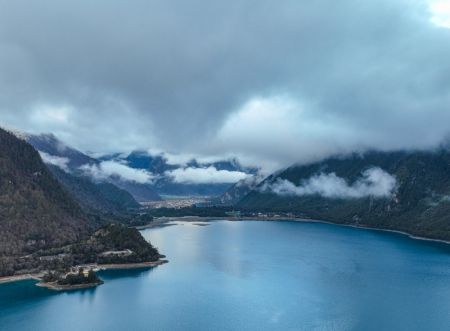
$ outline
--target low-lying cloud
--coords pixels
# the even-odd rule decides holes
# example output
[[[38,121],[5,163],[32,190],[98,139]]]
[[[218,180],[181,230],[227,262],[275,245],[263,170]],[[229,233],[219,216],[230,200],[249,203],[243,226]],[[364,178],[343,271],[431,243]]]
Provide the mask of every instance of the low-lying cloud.
[[[335,198],[348,199],[361,198],[370,196],[378,198],[383,198],[390,197],[395,191],[397,184],[396,178],[378,167],[373,167],[362,172],[362,176],[351,185],[343,178],[339,177],[334,173],[327,174],[323,173],[313,176],[303,182],[298,186],[291,182],[285,179],[279,179],[273,183],[264,185],[262,188],[263,191],[270,191],[279,195],[292,195],[296,196],[319,195],[325,198]]]
[[[119,177],[121,180],[139,183],[141,184],[152,183],[154,178],[153,174],[145,170],[141,169],[136,169],[132,168],[125,164],[115,161],[105,161],[98,164],[86,164],[80,167],[83,172],[96,180],[105,180],[111,177]]]
[[[217,170],[214,166],[210,166],[205,168],[193,168],[195,167],[179,168],[171,171],[167,171],[165,174],[172,179],[175,183],[192,184],[209,184],[230,183],[234,183],[251,176],[243,172],[237,171],[221,170]]]
[[[39,153],[44,163],[54,165],[67,172],[69,172],[68,163],[71,161],[67,158],[53,155],[40,151],[39,152]]]

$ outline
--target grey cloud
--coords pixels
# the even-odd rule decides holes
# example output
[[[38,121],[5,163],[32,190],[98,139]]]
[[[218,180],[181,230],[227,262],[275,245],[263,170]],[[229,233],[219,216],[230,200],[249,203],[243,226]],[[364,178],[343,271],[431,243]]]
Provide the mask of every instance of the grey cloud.
[[[263,163],[270,169],[297,161],[306,162],[335,153],[367,149],[428,148],[439,143],[448,133],[450,94],[450,30],[432,25],[426,1],[390,0],[297,1],[237,1],[217,2],[204,0],[184,1],[50,1],[0,1],[0,121],[27,130],[54,132],[69,143],[84,150],[101,151],[117,151],[138,148],[156,148],[175,153],[181,152],[204,156],[222,154],[237,155],[253,164]],[[292,124],[277,129],[277,123],[260,123],[256,127],[250,119],[236,129],[226,125],[242,113],[251,100],[276,100],[281,96],[290,99],[293,106],[277,120]]]
[[[379,168],[375,167],[363,171],[361,178],[350,184],[343,178],[339,177],[334,173],[325,174],[323,173],[316,175],[304,181],[298,186],[285,179],[279,179],[273,183],[265,183],[261,188],[262,191],[269,191],[281,195],[307,196],[308,195],[319,195],[326,198],[335,198],[348,199],[361,198],[369,196],[378,198],[389,197],[394,193],[397,186],[397,181],[393,176]]]
[[[69,163],[69,159],[65,157],[61,157],[53,155],[40,151],[39,152],[39,153],[43,161],[48,164],[54,165],[58,167],[67,172],[69,172],[68,163]]]
[[[152,183],[154,178],[155,178],[153,174],[145,170],[141,169],[135,169],[130,167],[123,163],[114,161],[104,161],[99,164],[85,164],[79,168],[87,175],[98,181],[106,180],[112,177],[117,177],[124,181],[140,183],[141,184]]]
[[[195,168],[192,167],[180,168],[166,172],[165,175],[172,179],[175,183],[201,184],[210,183],[235,183],[241,180],[248,178],[253,176],[239,171],[219,170],[212,166],[207,167],[203,167]]]

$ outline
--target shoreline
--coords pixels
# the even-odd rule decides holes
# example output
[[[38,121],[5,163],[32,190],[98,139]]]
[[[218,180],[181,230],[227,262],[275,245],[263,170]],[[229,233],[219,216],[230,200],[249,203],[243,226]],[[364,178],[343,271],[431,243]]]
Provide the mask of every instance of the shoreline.
[[[274,217],[216,217],[194,216],[184,216],[180,217],[158,217],[151,223],[141,226],[134,227],[138,230],[142,230],[161,227],[177,225],[170,222],[186,222],[190,223],[201,222],[226,221],[236,222],[243,221],[264,221],[275,222],[290,221],[308,223],[319,223],[345,227],[398,234],[409,238],[415,240],[445,244],[450,246],[450,240],[429,238],[411,234],[405,231],[373,227],[364,225],[346,224],[323,220],[300,218]],[[156,261],[139,263],[119,264],[105,264],[95,265],[97,270],[123,270],[130,269],[149,268],[168,263],[167,259],[160,259]],[[32,280],[41,281],[44,274],[44,272],[33,274],[24,274],[0,277],[0,285],[19,281]],[[96,286],[101,284],[94,285],[92,284],[82,284],[84,288]],[[42,286],[42,283],[37,283],[36,286]],[[49,288],[49,286],[43,286]]]
[[[142,230],[152,228],[171,225],[176,225],[174,224],[170,224],[164,225],[164,223],[175,222],[207,222],[224,220],[225,221],[275,221],[290,221],[310,223],[320,223],[354,228],[359,229],[371,230],[399,234],[403,235],[415,240],[440,243],[450,245],[450,240],[430,238],[415,235],[404,231],[382,228],[378,228],[364,225],[346,224],[323,220],[300,218],[274,217],[218,217],[188,216],[181,217],[160,217],[156,219],[158,223],[154,225],[150,224],[146,225]]]
[[[19,281],[30,280],[34,280],[39,281],[43,275],[43,273],[40,273],[36,274],[25,274],[9,276],[0,277],[0,284],[4,284]]]
[[[105,283],[102,281],[97,281],[99,282],[82,284],[72,285],[60,285],[55,282],[50,283],[42,282],[35,284],[36,286],[46,288],[50,290],[57,291],[68,291],[73,290],[84,289],[93,288],[103,284]]]
[[[98,264],[97,267],[99,271],[106,270],[118,270],[135,269],[146,268],[150,268],[165,264],[169,262],[168,260],[164,259],[160,259],[156,261],[146,262],[137,263],[121,264]]]
[[[0,277],[0,285],[10,283],[21,281],[29,280],[33,280],[37,281],[36,286],[48,288],[54,290],[65,290],[86,288],[93,287],[97,286],[102,284],[91,284],[67,285],[58,285],[51,283],[46,283],[42,282],[42,277],[44,276],[44,272],[33,274],[26,274],[16,275],[10,276]],[[134,269],[151,268],[170,262],[166,259],[161,259],[154,261],[137,263],[121,264],[93,264],[94,267],[100,271],[105,270],[119,270]]]

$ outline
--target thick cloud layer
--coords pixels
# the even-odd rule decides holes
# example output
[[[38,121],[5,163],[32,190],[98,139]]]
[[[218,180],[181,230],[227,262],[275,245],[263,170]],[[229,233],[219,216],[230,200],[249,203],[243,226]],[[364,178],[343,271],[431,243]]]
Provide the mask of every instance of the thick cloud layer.
[[[111,177],[117,177],[124,181],[128,181],[143,184],[152,183],[154,176],[149,172],[145,170],[141,169],[136,169],[132,168],[125,164],[119,162],[113,161],[102,161],[99,165],[93,164],[86,164],[80,167],[80,170],[84,171],[86,175],[90,176],[94,179],[100,181],[105,180]]]
[[[281,195],[292,195],[296,196],[317,195],[327,198],[335,198],[346,199],[361,198],[371,196],[376,198],[389,197],[394,193],[397,185],[396,179],[388,173],[377,167],[368,169],[362,173],[362,177],[350,185],[346,180],[333,173],[326,174],[322,173],[314,176],[305,181],[298,186],[285,179],[279,179],[274,183],[263,185],[261,191],[269,191]]]
[[[180,168],[170,171],[168,171],[164,174],[177,183],[190,184],[222,183],[235,183],[241,180],[248,178],[253,176],[239,171],[219,170],[212,166],[202,168],[196,168],[190,167],[184,168]]]
[[[165,151],[203,156],[235,155],[249,163],[271,169],[292,163],[316,160],[331,154],[368,149],[431,148],[447,137],[450,118],[450,32],[447,13],[449,1],[401,0],[233,1],[218,2],[205,0],[108,1],[0,0],[0,119],[4,124],[35,132],[53,132],[66,142],[85,151],[104,152],[154,148]]]

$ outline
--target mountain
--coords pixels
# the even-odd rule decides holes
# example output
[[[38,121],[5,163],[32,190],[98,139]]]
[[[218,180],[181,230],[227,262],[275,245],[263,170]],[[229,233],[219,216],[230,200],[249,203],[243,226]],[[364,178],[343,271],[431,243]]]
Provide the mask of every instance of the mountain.
[[[48,167],[58,181],[63,184],[67,191],[71,193],[77,200],[81,206],[88,210],[95,211],[99,211],[103,213],[119,213],[126,210],[139,208],[140,206],[129,192],[119,188],[113,184],[105,182],[96,183],[86,176],[79,175],[77,176],[65,171],[54,165],[48,165]]]
[[[112,177],[110,180],[113,184],[126,191],[130,193],[138,202],[153,201],[157,201],[162,200],[159,194],[155,191],[154,187],[150,184],[133,182],[134,181],[127,181],[121,180],[117,178]]]
[[[369,152],[364,154],[330,158],[321,162],[300,166],[293,166],[269,177],[261,183],[235,205],[243,210],[287,212],[293,212],[299,215],[341,223],[405,231],[415,235],[450,240],[450,154],[448,149],[443,148],[432,152]]]
[[[142,237],[138,230],[122,224],[106,224],[112,220],[94,213],[90,214],[93,201],[97,201],[96,210],[108,205],[108,209],[121,207],[126,208],[136,206],[135,200],[126,192],[118,189],[110,183],[94,183],[84,178],[74,176],[53,165],[45,165],[39,153],[26,141],[27,137],[19,138],[14,134],[0,128],[0,276],[10,276],[16,274],[36,274],[43,271],[58,272],[65,272],[75,265],[90,263],[131,263],[155,261],[162,257],[154,247]],[[152,218],[147,215],[130,213],[122,215],[127,224],[134,223],[138,224]],[[76,195],[81,202],[81,207],[71,195]]]
[[[52,134],[44,134],[36,135],[26,134],[26,140],[37,150],[45,153],[49,155],[67,159],[67,167],[72,170],[84,165],[89,164],[98,164],[97,160],[65,144],[57,138]]]
[[[43,134],[39,135],[26,135],[27,141],[40,152],[47,164],[54,165],[49,167],[52,172],[77,199],[82,206],[104,212],[115,212],[126,209],[139,207],[138,201],[161,200],[160,197],[149,184],[143,184],[132,181],[128,181],[114,175],[107,176],[100,178],[89,177],[90,174],[85,171],[86,167],[90,169],[101,169],[101,164],[103,160],[98,160],[83,153],[67,145],[62,142],[52,134]]]
[[[26,135],[27,141],[40,151],[45,163],[56,165],[70,175],[77,177],[85,177],[88,170],[98,175],[101,171],[104,164],[111,166],[112,162],[134,170],[143,171],[154,178],[151,182],[139,182],[125,179],[119,175],[109,174],[100,178],[94,176],[92,181],[112,184],[123,190],[128,191],[138,202],[161,200],[160,195],[181,196],[219,196],[226,192],[232,185],[228,182],[178,182],[173,175],[173,171],[202,170],[217,172],[238,172],[246,174],[256,174],[259,169],[244,167],[235,159],[223,160],[215,162],[203,162],[193,159],[184,164],[171,164],[163,154],[152,155],[145,151],[134,151],[127,155],[117,153],[103,156],[97,159],[89,156],[63,143],[52,134],[42,134],[40,135]],[[68,187],[69,191],[76,193],[80,191],[79,187],[75,188]],[[86,203],[86,197],[77,197],[81,202]],[[53,166],[52,170],[60,180],[61,175],[56,172]],[[73,177],[72,180],[63,182],[66,185],[74,181]],[[76,186],[82,186],[86,183],[80,183]],[[99,204],[95,200],[91,205]]]
[[[211,167],[218,171],[224,170],[232,172],[239,172],[249,174],[255,174],[258,169],[254,168],[243,167],[237,160],[233,159],[214,162],[200,162],[195,159],[191,160],[185,164],[172,164],[162,155],[152,155],[144,151],[135,151],[125,156],[117,154],[104,158],[104,160],[117,160],[125,162],[129,166],[135,169],[140,169],[148,171],[156,176],[152,187],[161,195],[180,196],[219,196],[226,192],[232,184],[228,183],[200,183],[176,182],[170,175],[171,171],[183,169],[205,169]]]
[[[257,186],[264,178],[255,174],[254,176],[241,180],[236,183],[227,189],[227,191],[217,198],[215,202],[219,204],[226,205],[234,205],[238,203],[242,199],[254,189],[257,187]]]
[[[37,250],[60,246],[78,241],[90,233],[93,227],[79,206],[54,177],[42,161],[38,152],[31,145],[6,131],[0,128],[0,274],[7,274],[16,267],[9,258],[29,253]]]
[[[137,169],[143,169],[157,175],[163,175],[167,171],[173,170],[179,168],[175,165],[168,164],[166,159],[161,155],[151,155],[144,151],[134,151],[122,158],[131,167]],[[119,154],[112,158],[114,159],[121,158]]]

